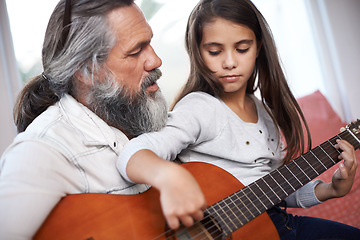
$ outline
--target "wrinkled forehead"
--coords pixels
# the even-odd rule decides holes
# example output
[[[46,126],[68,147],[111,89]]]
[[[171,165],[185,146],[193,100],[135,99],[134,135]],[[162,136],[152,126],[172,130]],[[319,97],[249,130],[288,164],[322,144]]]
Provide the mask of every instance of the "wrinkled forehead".
[[[125,27],[131,28],[138,27],[150,28],[151,29],[145,18],[145,17],[141,9],[134,3],[129,6],[126,6],[114,9],[107,14],[107,20],[113,30],[122,30],[126,29]]]
[[[150,42],[153,36],[152,30],[150,26],[146,20],[143,13],[140,9],[136,4],[132,4],[132,5],[115,9],[110,12],[107,16],[108,23],[111,29],[114,33],[117,41],[121,46],[123,50],[129,51],[139,45],[147,43],[151,43]]]

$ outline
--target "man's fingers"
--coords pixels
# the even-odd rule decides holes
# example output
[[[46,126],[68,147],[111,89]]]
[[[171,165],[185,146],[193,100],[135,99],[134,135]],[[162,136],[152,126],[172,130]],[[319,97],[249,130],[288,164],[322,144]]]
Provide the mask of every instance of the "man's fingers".
[[[197,211],[197,212],[192,215],[192,216],[194,219],[195,220],[199,221],[203,219],[204,218],[204,214],[203,211]]]
[[[174,229],[175,229],[179,228],[180,224],[178,218],[174,216],[168,216],[170,217],[166,217],[166,221],[169,227],[169,228]]]
[[[193,217],[186,215],[188,216],[183,216],[180,218],[181,222],[184,226],[189,227],[193,225],[194,224],[194,220]]]
[[[193,225],[195,221],[199,221],[203,219],[204,215],[204,213],[201,209],[200,211],[197,211],[192,214],[187,215],[177,216],[174,215],[166,217],[166,219],[168,226],[172,229],[176,229],[180,227],[180,224],[185,225],[183,226],[189,227]]]

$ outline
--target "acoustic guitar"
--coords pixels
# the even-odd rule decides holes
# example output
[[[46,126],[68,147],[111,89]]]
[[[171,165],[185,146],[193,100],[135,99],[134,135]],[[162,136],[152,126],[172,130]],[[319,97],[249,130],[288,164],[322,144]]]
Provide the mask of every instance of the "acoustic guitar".
[[[160,207],[159,193],[156,189],[152,188],[143,193],[136,195],[123,195],[101,194],[94,193],[69,195],[59,202],[37,233],[33,239],[99,240],[116,239],[136,240],[159,239],[183,240],[218,239],[279,239],[276,229],[266,211],[340,161],[338,157],[340,150],[335,149],[336,139],[345,139],[357,149],[360,147],[360,135],[359,120],[348,125],[344,131],[301,156],[277,169],[245,187],[240,183],[232,175],[217,167],[206,163],[196,162],[181,164],[193,174],[203,191],[207,201],[210,206],[204,211],[205,215],[204,219],[187,228],[183,227],[175,231],[168,229]]]

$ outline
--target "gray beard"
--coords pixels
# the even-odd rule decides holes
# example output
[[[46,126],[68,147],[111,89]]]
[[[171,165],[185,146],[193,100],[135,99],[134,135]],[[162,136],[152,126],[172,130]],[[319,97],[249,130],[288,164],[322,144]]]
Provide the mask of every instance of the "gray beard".
[[[140,91],[132,96],[123,86],[119,86],[110,73],[106,78],[105,82],[95,81],[93,88],[88,96],[89,107],[93,111],[101,118],[110,125],[123,131],[130,137],[135,137],[143,133],[157,131],[165,126],[167,119],[167,104],[160,90],[154,93],[148,94],[146,92],[146,88],[156,82],[161,76],[161,72],[158,68],[150,72],[149,76],[145,79]]]

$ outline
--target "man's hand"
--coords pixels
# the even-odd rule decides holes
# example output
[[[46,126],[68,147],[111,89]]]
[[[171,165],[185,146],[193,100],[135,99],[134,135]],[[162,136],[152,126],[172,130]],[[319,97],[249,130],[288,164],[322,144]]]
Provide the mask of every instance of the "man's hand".
[[[133,181],[137,183],[144,183],[156,188],[160,191],[160,199],[162,210],[169,227],[172,229],[176,229],[182,224],[187,227],[191,226],[195,222],[193,221],[201,220],[204,216],[203,210],[207,207],[205,198],[198,184],[193,176],[186,169],[175,163],[167,161],[158,157],[156,154],[148,150],[140,150],[131,157],[127,165],[126,169],[128,177]]]
[[[162,182],[159,186],[160,194],[160,199],[164,215],[170,228],[177,229],[181,223],[185,226],[189,227],[197,220],[201,220],[204,216],[203,210],[207,207],[205,198],[197,182],[189,172],[181,166],[170,163],[174,166],[168,166],[168,170],[164,174]]]

